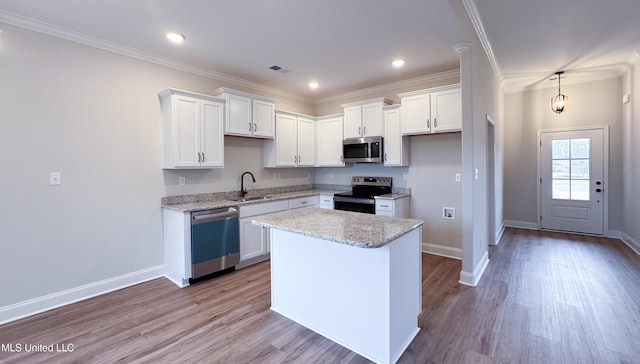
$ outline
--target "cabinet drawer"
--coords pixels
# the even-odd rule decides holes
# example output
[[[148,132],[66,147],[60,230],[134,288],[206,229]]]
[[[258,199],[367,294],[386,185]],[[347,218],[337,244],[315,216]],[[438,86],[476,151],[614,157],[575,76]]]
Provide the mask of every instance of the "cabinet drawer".
[[[289,205],[287,200],[276,201],[264,202],[247,205],[243,205],[239,206],[239,217],[241,218],[283,211],[284,211],[289,209]]]
[[[333,209],[334,207],[333,199],[333,195],[320,195],[319,198],[319,203],[321,208],[329,209]]]
[[[394,210],[394,201],[392,200],[376,200],[376,213],[384,211],[385,212],[393,212]]]
[[[295,198],[290,200],[290,209],[293,209],[305,207],[309,207],[316,206],[318,202],[318,196],[306,196],[308,197]]]

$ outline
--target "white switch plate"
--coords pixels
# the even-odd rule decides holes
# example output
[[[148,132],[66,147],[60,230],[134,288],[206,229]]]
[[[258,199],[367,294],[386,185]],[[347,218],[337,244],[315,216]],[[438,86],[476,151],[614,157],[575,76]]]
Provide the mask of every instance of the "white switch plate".
[[[456,173],[455,176],[455,181],[457,182],[461,182],[461,175],[460,173]]]
[[[186,183],[186,177],[182,176],[179,176],[179,185],[185,185]]]
[[[479,170],[477,169],[475,169],[475,179],[477,180],[479,177]]]
[[[61,172],[50,172],[50,180],[49,182],[50,186],[61,185]]]

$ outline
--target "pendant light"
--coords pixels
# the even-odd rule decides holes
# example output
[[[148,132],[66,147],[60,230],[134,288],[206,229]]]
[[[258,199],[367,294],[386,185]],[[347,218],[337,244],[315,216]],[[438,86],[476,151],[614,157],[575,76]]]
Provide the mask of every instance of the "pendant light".
[[[555,73],[557,75],[558,83],[558,94],[551,99],[551,108],[554,112],[559,113],[557,114],[562,113],[568,104],[568,98],[565,94],[561,94],[560,87],[560,81],[561,75],[565,72],[561,71]]]

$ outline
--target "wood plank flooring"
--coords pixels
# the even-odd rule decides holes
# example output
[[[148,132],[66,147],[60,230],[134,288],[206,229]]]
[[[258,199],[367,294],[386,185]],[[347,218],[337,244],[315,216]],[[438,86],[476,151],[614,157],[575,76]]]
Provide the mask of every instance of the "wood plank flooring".
[[[499,245],[490,249],[490,263],[477,288],[457,284],[461,267],[460,261],[423,254],[423,313],[419,320],[421,330],[398,363],[640,363],[640,258],[618,240],[560,233],[507,229]],[[270,300],[270,262],[264,262],[181,290],[165,279],[158,279],[0,326],[0,363],[84,363],[141,362],[166,363],[369,363],[366,359],[269,310]],[[73,344],[73,352],[26,352],[26,345]],[[8,352],[9,344],[22,346],[22,352]]]

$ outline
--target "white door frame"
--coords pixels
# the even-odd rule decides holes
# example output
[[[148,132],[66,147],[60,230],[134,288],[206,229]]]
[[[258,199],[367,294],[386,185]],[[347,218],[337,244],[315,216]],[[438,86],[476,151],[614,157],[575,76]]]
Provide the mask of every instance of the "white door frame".
[[[541,230],[541,202],[541,180],[542,176],[541,165],[541,158],[542,150],[541,146],[543,133],[556,132],[587,131],[586,130],[603,130],[603,165],[604,199],[605,202],[603,208],[603,236],[609,236],[608,224],[609,196],[609,125],[594,125],[596,126],[574,127],[547,129],[538,129],[537,134],[537,142],[536,147],[538,151],[537,154],[537,211],[537,229]]]

